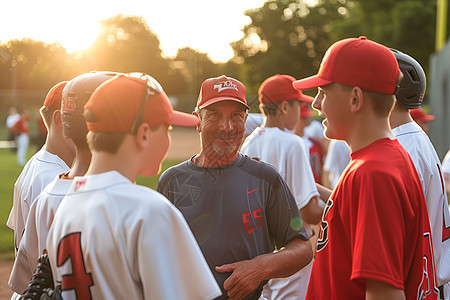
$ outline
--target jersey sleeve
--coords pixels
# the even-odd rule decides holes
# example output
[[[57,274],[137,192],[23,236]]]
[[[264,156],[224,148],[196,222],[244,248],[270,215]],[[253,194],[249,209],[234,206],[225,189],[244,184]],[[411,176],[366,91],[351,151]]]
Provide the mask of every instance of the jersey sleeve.
[[[403,216],[401,201],[406,201],[406,196],[399,182],[385,172],[376,170],[357,175],[352,183],[352,193],[350,207],[343,207],[344,213],[350,214],[350,240],[352,251],[352,269],[351,280],[359,280],[372,279],[385,282],[397,288],[404,289],[403,278],[403,253],[406,227]]]
[[[277,249],[279,249],[286,245],[288,242],[296,238],[301,238],[305,240],[309,238],[304,227],[295,202],[293,196],[284,180],[283,180],[279,174],[271,184],[271,190],[269,191],[267,219],[268,221],[269,233],[273,240]]]
[[[24,232],[14,263],[9,280],[9,286],[15,293],[22,294],[26,289],[34,271],[38,263],[37,261],[39,256],[38,247],[36,225],[37,220],[36,217],[36,207],[37,201],[31,206]]]
[[[210,270],[195,239],[181,213],[164,200],[163,209],[151,215],[153,219],[151,223],[143,220],[144,224],[140,231],[138,241],[138,266],[144,293],[144,298],[154,297],[156,299],[212,299],[221,295],[221,291]],[[159,227],[155,227],[156,223]]]
[[[287,185],[288,185],[297,204],[299,210],[306,206],[314,196],[319,196],[312,171],[305,144],[300,138],[297,141],[296,147],[291,147],[289,156],[292,160],[288,162],[291,166],[286,168],[287,173],[285,177]]]
[[[445,156],[443,160],[442,165],[443,173],[446,173],[450,175],[450,149]]]

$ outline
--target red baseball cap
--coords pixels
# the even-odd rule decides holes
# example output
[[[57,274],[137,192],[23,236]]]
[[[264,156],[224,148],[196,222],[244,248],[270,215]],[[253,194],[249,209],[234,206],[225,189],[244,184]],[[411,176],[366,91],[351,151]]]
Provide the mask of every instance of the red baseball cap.
[[[358,38],[350,38],[341,40],[335,43],[328,49],[323,58],[321,64],[318,74],[301,80],[295,81],[293,85],[297,89],[303,90],[315,88],[335,82],[350,86],[357,86],[365,90],[386,94],[394,94],[397,87],[397,81],[400,71],[395,55],[386,47],[378,43],[368,40],[366,37],[362,36]]]
[[[411,109],[409,112],[414,121],[427,122],[435,120],[435,116],[433,115],[427,115],[422,108],[418,108],[414,109]]]
[[[56,110],[60,110],[61,108],[62,93],[64,88],[68,82],[69,81],[63,81],[53,86],[48,93],[44,102],[43,106],[51,108]]]
[[[259,99],[259,103],[267,103],[280,102],[294,100],[302,101],[312,103],[314,98],[303,94],[300,90],[298,90],[293,87],[293,83],[296,79],[294,77],[287,75],[280,75],[278,74],[273,76],[266,79],[261,85],[258,91]]]
[[[163,124],[168,124],[189,127],[197,125],[199,120],[197,116],[190,114],[174,111],[168,97],[153,77],[146,75],[140,78],[131,76],[124,74],[120,74],[101,84],[94,92],[84,106],[85,110],[88,109],[95,115],[95,121],[91,120],[87,120],[87,126],[90,131],[99,132],[130,132],[132,126],[143,103],[143,97],[148,84],[147,80],[153,80],[152,84],[157,85],[159,89],[148,94],[143,113],[143,121],[153,128]]]
[[[197,103],[197,107],[201,109],[217,102],[228,100],[235,101],[242,104],[248,109],[250,109],[247,103],[245,95],[246,95],[246,89],[244,85],[239,81],[233,78],[222,75],[223,76],[208,79],[203,82],[200,93]]]
[[[302,103],[300,109],[300,117],[303,118],[313,117],[314,115],[310,105],[306,103]]]

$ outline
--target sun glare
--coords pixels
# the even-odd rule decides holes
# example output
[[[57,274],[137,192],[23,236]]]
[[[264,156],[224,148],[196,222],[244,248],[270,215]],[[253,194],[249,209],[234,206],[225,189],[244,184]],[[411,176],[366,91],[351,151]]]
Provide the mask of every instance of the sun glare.
[[[0,11],[0,41],[4,43],[11,39],[31,38],[48,44],[58,42],[70,53],[88,48],[95,40],[100,33],[101,27],[100,21],[110,18],[118,14],[143,16],[151,30],[158,35],[162,50],[167,57],[174,57],[178,48],[189,47],[201,52],[208,53],[211,59],[216,62],[225,62],[233,56],[233,51],[229,43],[240,39],[243,35],[241,29],[251,21],[242,13],[248,8],[261,6],[265,0],[230,0],[226,3],[207,0],[198,0],[186,1],[182,0],[158,1],[129,0],[124,8],[124,3],[114,0],[107,1],[103,0],[81,0],[77,2],[62,0],[51,0],[39,1],[26,0],[22,1],[10,1]],[[22,9],[25,1],[27,9]]]

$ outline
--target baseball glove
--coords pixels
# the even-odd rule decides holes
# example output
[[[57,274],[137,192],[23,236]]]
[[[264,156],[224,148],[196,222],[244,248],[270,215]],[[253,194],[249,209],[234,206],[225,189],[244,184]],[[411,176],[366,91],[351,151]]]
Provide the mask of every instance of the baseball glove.
[[[22,300],[39,300],[45,289],[49,288],[53,289],[54,285],[53,280],[49,259],[47,254],[42,254],[38,259],[38,264],[32,276],[31,280],[26,289],[22,295],[19,299]]]

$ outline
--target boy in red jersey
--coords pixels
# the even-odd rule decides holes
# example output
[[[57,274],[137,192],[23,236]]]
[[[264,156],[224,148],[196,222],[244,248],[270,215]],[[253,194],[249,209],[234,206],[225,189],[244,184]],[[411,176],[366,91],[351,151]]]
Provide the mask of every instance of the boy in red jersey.
[[[306,299],[437,299],[438,292],[433,257],[429,222],[421,184],[409,155],[393,136],[388,119],[395,100],[394,95],[402,75],[395,57],[389,49],[364,37],[339,40],[328,49],[317,75],[294,82],[294,87],[301,90],[319,87],[313,106],[324,118],[324,133],[328,138],[346,141],[351,151],[351,160],[328,200],[322,219],[313,268]]]

